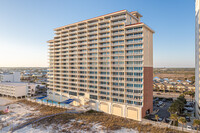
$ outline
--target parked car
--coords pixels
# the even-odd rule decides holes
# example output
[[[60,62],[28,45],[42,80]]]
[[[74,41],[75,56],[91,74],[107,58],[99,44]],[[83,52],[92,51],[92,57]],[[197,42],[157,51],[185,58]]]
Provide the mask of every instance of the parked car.
[[[159,117],[158,121],[162,121],[164,119],[160,118]]]
[[[162,101],[159,101],[157,105],[157,107],[159,107],[164,104],[163,103]]]
[[[194,103],[193,105],[193,102],[188,102],[184,105],[187,107],[193,107]]]
[[[165,118],[165,122],[168,123],[172,120],[168,118]]]
[[[159,107],[163,104],[158,103],[157,106],[158,107]]]
[[[167,101],[164,97],[162,100],[162,102],[166,102]]]
[[[157,97],[153,100],[158,101],[160,99]]]
[[[158,121],[154,118],[151,118],[152,121]]]
[[[191,121],[189,116],[187,116],[185,117],[187,122],[190,122]]]
[[[185,108],[188,112],[192,112],[194,109],[191,107],[184,107],[184,110]]]
[[[192,127],[188,125],[187,128],[187,130],[192,130]]]

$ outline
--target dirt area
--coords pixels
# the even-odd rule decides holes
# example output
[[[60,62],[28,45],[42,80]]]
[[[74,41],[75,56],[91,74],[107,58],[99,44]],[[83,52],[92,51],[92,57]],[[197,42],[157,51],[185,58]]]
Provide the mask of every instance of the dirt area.
[[[78,128],[78,131],[89,132],[99,131],[104,132],[122,132],[130,130],[132,132],[146,132],[153,133],[157,132],[159,133],[168,132],[172,132],[172,129],[155,127],[150,124],[140,124],[140,122],[112,115],[107,114],[105,113],[93,111],[89,111],[84,113],[78,114],[63,114],[55,116],[50,118],[44,119],[34,124],[33,123],[33,127],[39,127],[42,125],[41,124],[46,126],[47,127],[55,125],[59,125],[59,127],[62,127],[62,131],[61,128],[55,127],[57,131],[62,132],[73,132],[71,131],[77,132]],[[180,132],[181,133],[181,131],[174,131],[174,133],[178,133]]]
[[[47,106],[48,105],[43,105],[33,102],[25,100],[21,100],[19,101],[18,102],[18,103],[22,103],[35,109],[35,111],[38,111],[39,110],[41,115],[44,116],[45,115],[49,115],[63,112],[67,110],[67,109],[55,107]]]
[[[185,80],[185,78],[190,79],[188,80],[192,80],[192,78],[194,78],[195,73],[195,69],[193,68],[154,68],[154,77],[165,78],[169,78],[179,80]]]

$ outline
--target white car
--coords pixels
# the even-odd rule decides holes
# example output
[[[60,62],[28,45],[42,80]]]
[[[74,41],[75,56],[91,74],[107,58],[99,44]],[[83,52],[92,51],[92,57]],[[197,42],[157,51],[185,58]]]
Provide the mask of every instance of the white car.
[[[192,127],[188,125],[187,128],[187,130],[192,130]]]

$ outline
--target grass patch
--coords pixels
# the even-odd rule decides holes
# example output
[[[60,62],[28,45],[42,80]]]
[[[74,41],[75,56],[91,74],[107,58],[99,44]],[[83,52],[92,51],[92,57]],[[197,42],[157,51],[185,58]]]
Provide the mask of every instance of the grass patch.
[[[72,114],[68,113],[62,114],[48,118],[42,120],[34,124],[37,125],[44,124],[47,126],[51,125],[52,124],[60,124],[62,125],[70,122],[71,126],[72,125],[71,129],[76,129],[88,131],[91,130],[92,124],[97,123],[103,126],[104,130],[118,130],[122,128],[123,127],[124,128],[135,129],[141,132],[156,133],[154,132],[161,133],[171,133],[169,132],[178,133],[183,133],[180,131],[176,131],[171,129],[155,127],[150,124],[141,124],[137,121],[132,120],[107,114],[104,113],[91,110],[84,113],[78,114]],[[71,121],[71,120],[76,120],[72,122]]]
[[[2,110],[0,110],[0,115],[3,115],[8,114]]]
[[[62,108],[50,106],[36,103],[37,102],[33,102],[26,100],[20,100],[17,102],[22,103],[28,106],[35,108],[35,111],[41,111],[39,112],[43,115],[47,115],[59,113],[66,111],[67,110]]]

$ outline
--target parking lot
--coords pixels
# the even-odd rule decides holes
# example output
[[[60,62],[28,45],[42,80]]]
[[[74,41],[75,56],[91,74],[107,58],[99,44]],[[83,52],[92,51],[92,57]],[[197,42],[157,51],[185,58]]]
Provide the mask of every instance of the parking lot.
[[[158,113],[156,114],[160,117],[159,118],[165,119],[163,118],[169,118],[170,117],[170,113],[168,111],[169,106],[170,108],[171,102],[167,101],[162,103],[164,104],[158,107],[157,106],[155,103],[153,107],[155,111],[156,110],[159,109]]]
[[[155,110],[146,118],[153,121],[158,121],[155,119],[155,115],[158,115],[159,119],[158,120],[159,122],[170,123],[171,119],[170,121],[170,112],[169,114],[168,110],[172,103],[172,99],[160,98],[154,98],[153,110]],[[182,116],[186,118],[187,122],[184,126],[188,130],[189,130],[188,127],[192,128],[193,129],[195,128],[193,127],[192,126],[193,120],[195,119],[194,115],[194,111],[189,110],[187,106],[187,103],[184,110],[185,114],[190,114],[190,117],[186,116],[188,115]],[[179,124],[178,124],[180,128],[183,125]],[[193,107],[189,107],[190,109],[192,108],[193,110]]]
[[[160,116],[159,117],[159,121],[168,122],[170,122],[165,120],[167,117],[169,120],[170,114],[168,111],[168,109],[172,103],[172,101],[164,99],[157,99],[159,98],[155,99],[154,100],[153,108],[154,112],[150,115],[149,115],[148,119],[155,121],[156,121],[155,116],[156,115]]]

